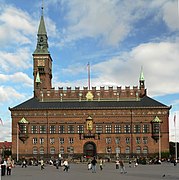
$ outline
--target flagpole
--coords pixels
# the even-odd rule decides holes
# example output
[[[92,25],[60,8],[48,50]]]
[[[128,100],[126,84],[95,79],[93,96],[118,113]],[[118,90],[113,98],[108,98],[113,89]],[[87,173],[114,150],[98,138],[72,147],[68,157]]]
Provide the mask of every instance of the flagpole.
[[[16,140],[17,144],[17,163],[19,160],[19,142],[18,144],[19,136],[19,128],[17,123],[17,142]]]
[[[88,90],[90,90],[90,65],[88,61]]]
[[[159,121],[159,159],[161,162],[161,136],[160,138],[161,135],[161,131],[160,133],[161,129],[161,126]]]
[[[175,113],[174,118],[175,132],[175,160],[177,164],[177,145],[176,132],[176,114]]]

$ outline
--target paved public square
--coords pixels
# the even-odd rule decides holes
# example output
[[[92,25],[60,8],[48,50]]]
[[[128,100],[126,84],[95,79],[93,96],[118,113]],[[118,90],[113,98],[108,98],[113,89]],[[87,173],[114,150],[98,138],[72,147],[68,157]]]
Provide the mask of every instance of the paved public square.
[[[133,167],[129,168],[127,163],[125,165],[127,172],[126,174],[120,174],[120,170],[119,169],[115,169],[115,163],[106,163],[103,170],[101,172],[99,169],[99,165],[97,168],[97,172],[92,174],[91,170],[87,170],[87,165],[85,164],[70,164],[70,168],[69,172],[64,172],[62,168],[57,169],[53,166],[51,166],[47,165],[44,170],[40,170],[40,166],[29,166],[26,168],[22,168],[18,166],[12,169],[12,175],[10,176],[5,176],[1,177],[1,180],[56,180],[83,180],[81,179],[88,180],[116,180],[120,179],[125,180],[156,180],[163,179],[168,180],[179,179],[179,163],[178,166],[173,166],[173,164],[169,163],[164,163],[161,165],[139,165],[139,166],[135,168]]]

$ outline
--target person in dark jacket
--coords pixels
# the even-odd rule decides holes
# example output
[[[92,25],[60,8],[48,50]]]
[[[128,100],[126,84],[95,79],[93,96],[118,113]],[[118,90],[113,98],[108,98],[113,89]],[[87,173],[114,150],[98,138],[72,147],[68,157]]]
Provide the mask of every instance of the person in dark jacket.
[[[91,162],[92,168],[92,173],[96,173],[96,166],[97,162],[95,156]]]

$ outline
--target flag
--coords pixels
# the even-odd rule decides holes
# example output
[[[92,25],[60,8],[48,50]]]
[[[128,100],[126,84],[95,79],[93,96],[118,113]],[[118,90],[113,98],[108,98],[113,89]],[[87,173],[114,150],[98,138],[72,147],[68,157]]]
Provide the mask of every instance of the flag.
[[[1,118],[0,119],[0,124],[3,125],[3,122]]]
[[[176,113],[174,116],[174,126],[176,126]]]

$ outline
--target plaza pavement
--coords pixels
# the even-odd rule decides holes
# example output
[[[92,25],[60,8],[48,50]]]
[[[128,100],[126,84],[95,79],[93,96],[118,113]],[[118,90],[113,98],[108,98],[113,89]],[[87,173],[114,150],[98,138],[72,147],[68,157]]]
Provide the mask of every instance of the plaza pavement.
[[[127,172],[127,174],[120,174],[120,170],[119,169],[115,169],[115,163],[105,163],[104,169],[101,171],[99,170],[99,166],[97,166],[97,172],[92,174],[91,170],[87,170],[87,165],[85,164],[70,164],[70,168],[69,172],[64,172],[62,168],[57,169],[53,166],[51,166],[47,165],[44,170],[40,170],[40,166],[29,166],[26,168],[22,168],[18,166],[12,169],[12,175],[10,176],[3,176],[0,180],[116,180],[120,179],[125,180],[161,180],[159,179],[168,180],[179,180],[179,163],[178,166],[173,166],[173,164],[169,163],[164,163],[161,165],[139,165],[139,166],[135,168],[133,167],[129,168],[127,163],[125,165]]]

